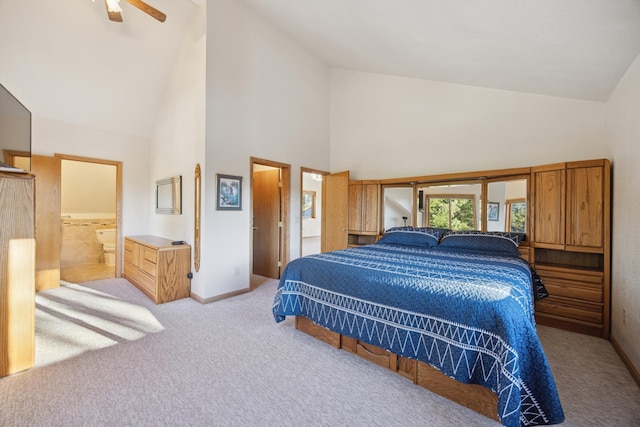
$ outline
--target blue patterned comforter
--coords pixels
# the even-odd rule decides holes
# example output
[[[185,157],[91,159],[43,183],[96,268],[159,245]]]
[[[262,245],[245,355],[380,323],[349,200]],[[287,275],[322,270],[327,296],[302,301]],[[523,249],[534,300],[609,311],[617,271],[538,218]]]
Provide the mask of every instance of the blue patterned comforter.
[[[553,377],[537,335],[535,326],[531,268],[527,262],[517,257],[484,253],[377,243],[366,246],[304,257],[290,262],[283,273],[274,301],[273,312],[276,321],[280,322],[288,315],[302,315],[331,330],[386,349],[396,354],[426,362],[457,381],[485,385],[498,395],[498,414],[503,424],[509,426],[555,424],[563,421],[564,417]]]

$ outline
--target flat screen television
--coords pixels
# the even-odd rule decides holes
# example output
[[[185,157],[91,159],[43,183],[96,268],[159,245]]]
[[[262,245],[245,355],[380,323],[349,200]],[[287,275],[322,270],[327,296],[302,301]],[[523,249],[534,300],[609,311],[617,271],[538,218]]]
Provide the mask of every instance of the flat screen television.
[[[31,112],[0,83],[0,170],[3,171],[26,173],[31,171]]]

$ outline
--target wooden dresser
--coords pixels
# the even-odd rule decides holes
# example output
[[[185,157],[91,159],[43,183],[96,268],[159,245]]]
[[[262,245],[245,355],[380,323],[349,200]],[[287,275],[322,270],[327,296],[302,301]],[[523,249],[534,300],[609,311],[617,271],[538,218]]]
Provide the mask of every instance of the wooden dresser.
[[[0,198],[2,205],[0,212],[0,378],[33,367],[35,360],[35,264],[34,209],[34,179],[32,175],[0,173]]]
[[[124,277],[137,287],[157,304],[168,302],[190,296],[190,277],[191,249],[190,245],[172,245],[172,240],[154,236],[145,235],[125,237],[124,248],[125,252]]]

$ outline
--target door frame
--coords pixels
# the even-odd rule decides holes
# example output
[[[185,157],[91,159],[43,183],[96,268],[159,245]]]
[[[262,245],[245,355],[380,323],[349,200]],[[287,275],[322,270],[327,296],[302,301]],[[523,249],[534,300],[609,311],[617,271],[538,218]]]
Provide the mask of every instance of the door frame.
[[[253,199],[253,190],[254,184],[253,179],[254,165],[263,165],[273,167],[280,169],[282,183],[281,190],[280,204],[281,220],[283,224],[282,231],[280,234],[280,244],[281,260],[282,264],[280,270],[281,271],[285,268],[290,259],[289,252],[290,230],[289,224],[290,220],[290,197],[291,175],[291,165],[264,159],[254,157],[250,157],[250,201],[249,218],[250,236],[251,234],[249,251],[250,257],[250,263],[249,268],[250,274],[253,274],[253,218],[254,214]],[[255,290],[254,284],[250,282],[250,290]]]
[[[302,248],[303,232],[302,209],[302,205],[304,186],[304,173],[318,174],[323,176],[323,180],[325,176],[330,174],[329,172],[311,168],[301,167],[300,170],[300,208],[301,206],[300,213],[301,218],[300,221],[300,256],[302,256]],[[322,227],[321,228],[321,241],[322,239]],[[322,195],[323,199],[325,196],[323,193]],[[324,212],[322,211],[321,215],[324,215]],[[320,219],[322,222],[322,217]]]
[[[122,227],[122,162],[109,160],[86,157],[66,154],[55,153],[54,155],[58,160],[61,166],[63,160],[67,160],[108,165],[116,166],[116,241],[115,256],[116,260],[115,273],[116,278],[122,277],[122,248],[123,244]]]

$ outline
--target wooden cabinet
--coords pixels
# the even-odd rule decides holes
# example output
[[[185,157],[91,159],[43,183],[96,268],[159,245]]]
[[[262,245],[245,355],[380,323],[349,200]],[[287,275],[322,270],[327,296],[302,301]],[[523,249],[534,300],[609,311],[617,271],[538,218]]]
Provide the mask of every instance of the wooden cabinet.
[[[605,244],[604,234],[607,227],[604,216],[608,216],[610,200],[605,200],[609,195],[609,184],[610,169],[608,161],[601,160],[590,162],[567,163],[566,219],[566,245],[568,250],[574,250],[600,253],[604,252]]]
[[[34,207],[34,176],[0,173],[0,198],[2,205],[0,212],[0,378],[33,367],[35,360],[35,252]]]
[[[379,181],[351,181],[349,184],[349,212],[348,216],[349,234],[349,246],[369,243],[373,243],[379,232],[379,226],[380,218],[379,214],[380,208],[380,185]]]
[[[190,296],[190,277],[191,247],[187,245],[172,245],[172,240],[154,236],[134,236],[125,238],[125,253],[124,276],[157,304],[184,298]]]
[[[535,241],[538,246],[544,246],[556,249],[564,249],[565,240],[566,172],[565,163],[541,167],[533,168],[534,198],[534,223]]]
[[[609,160],[599,160],[563,163],[532,168],[534,187],[534,240],[537,247],[556,249],[603,253],[605,248],[605,236],[609,206],[610,167]]]
[[[536,303],[536,318],[538,323],[602,337],[608,339],[610,326],[610,220],[611,208],[610,185],[610,164],[607,159],[564,163],[532,168],[534,187],[533,207],[534,225],[532,240],[534,266],[545,284],[550,296]]]

